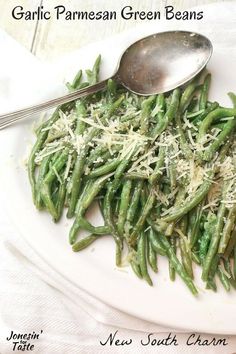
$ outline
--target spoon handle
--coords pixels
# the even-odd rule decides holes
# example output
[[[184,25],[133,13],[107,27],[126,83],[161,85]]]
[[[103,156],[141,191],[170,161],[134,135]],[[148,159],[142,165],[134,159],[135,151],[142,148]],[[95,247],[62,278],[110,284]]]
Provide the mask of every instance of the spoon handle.
[[[0,130],[26,117],[38,112],[49,109],[56,106],[72,101],[81,97],[95,93],[105,88],[108,80],[106,79],[94,85],[86,87],[82,89],[73,92],[58,98],[53,99],[37,105],[32,106],[19,110],[4,114],[0,115]]]

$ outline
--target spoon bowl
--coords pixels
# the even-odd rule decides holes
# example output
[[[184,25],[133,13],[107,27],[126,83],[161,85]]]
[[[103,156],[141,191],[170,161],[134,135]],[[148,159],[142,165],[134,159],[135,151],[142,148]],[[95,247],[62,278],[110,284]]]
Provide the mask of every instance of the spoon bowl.
[[[194,77],[205,67],[211,56],[212,52],[212,45],[209,39],[200,34],[184,31],[171,31],[154,34],[139,40],[128,47],[121,57],[117,71],[112,78],[134,93],[145,96],[167,92],[184,84]],[[32,115],[37,112],[49,109],[55,106],[70,102],[81,97],[95,93],[105,88],[107,84],[108,78],[96,84],[73,92],[61,97],[36,105],[10,113],[0,115],[0,130],[27,116]]]
[[[121,58],[119,68],[117,73],[117,77],[121,84],[134,93],[141,95],[148,95],[166,92],[184,84],[195,76],[205,67],[211,56],[213,48],[209,39],[202,35],[196,33],[184,31],[170,31],[152,35],[142,39],[132,44],[124,53]]]

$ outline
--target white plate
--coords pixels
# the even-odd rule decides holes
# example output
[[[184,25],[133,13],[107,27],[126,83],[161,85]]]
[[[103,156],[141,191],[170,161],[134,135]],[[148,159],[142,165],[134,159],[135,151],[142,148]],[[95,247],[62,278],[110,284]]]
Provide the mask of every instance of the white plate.
[[[33,205],[26,171],[22,161],[26,155],[27,145],[34,139],[28,121],[0,132],[1,170],[1,200],[4,204],[8,213],[22,235],[38,254],[52,267],[71,282],[108,304],[127,313],[158,324],[191,331],[227,334],[236,334],[236,292],[226,293],[221,286],[216,294],[205,290],[200,280],[200,272],[196,268],[196,282],[199,288],[199,297],[193,297],[182,281],[178,277],[174,283],[169,281],[166,260],[159,257],[159,271],[157,275],[151,274],[154,281],[154,286],[150,287],[143,281],[138,280],[129,268],[117,269],[115,265],[114,243],[110,236],[98,241],[91,247],[80,253],[73,253],[68,243],[68,234],[71,221],[64,219],[58,224],[54,224],[46,213],[36,211]],[[73,69],[90,67],[97,54],[101,53],[104,59],[102,72],[103,76],[107,76],[114,70],[120,51],[136,39],[158,30],[155,28],[142,27],[102,42],[94,44],[80,50],[69,59],[61,61],[62,68],[69,63]],[[209,36],[213,40],[214,52],[209,68],[213,75],[213,88],[211,92],[212,99],[218,100],[222,103],[230,104],[226,94],[229,90],[236,91],[235,80],[236,56],[230,49],[221,50],[216,36],[208,33],[206,28],[200,32]],[[37,90],[37,101],[45,96],[43,81],[41,87],[42,91]],[[62,90],[53,88],[52,94],[58,94]],[[94,209],[92,216],[98,223],[97,214]],[[187,25],[183,28],[192,30],[194,26]],[[164,24],[163,30],[168,29]],[[175,26],[172,22],[172,27],[179,28]]]

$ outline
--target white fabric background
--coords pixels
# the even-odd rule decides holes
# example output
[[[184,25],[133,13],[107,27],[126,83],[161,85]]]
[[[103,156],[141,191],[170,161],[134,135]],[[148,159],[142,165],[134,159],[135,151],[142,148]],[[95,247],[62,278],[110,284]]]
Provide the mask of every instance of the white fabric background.
[[[74,353],[90,354],[99,353],[209,353],[231,353],[236,352],[236,337],[202,335],[202,339],[225,338],[229,344],[225,347],[219,346],[188,347],[184,344],[189,335],[184,333],[177,333],[179,346],[146,347],[140,346],[140,340],[146,338],[146,333],[155,332],[158,338],[166,338],[170,331],[174,336],[174,330],[162,327],[134,318],[109,307],[69,283],[46,265],[18,234],[5,213],[4,206],[0,204],[0,335],[0,353],[5,354],[12,352],[12,343],[6,342],[6,337],[10,335],[10,331],[25,333],[43,331],[38,341],[31,341],[35,346],[34,351],[41,354]],[[227,11],[223,8],[217,7],[221,11],[215,13],[215,23],[211,23],[211,31],[221,37],[222,47],[231,45],[230,37],[228,38],[220,30],[223,26],[229,30],[231,38],[235,35],[235,23],[234,19],[235,9],[233,5],[227,5]],[[4,69],[4,65],[0,66],[0,88],[4,103],[4,96],[8,83],[11,100],[6,103],[6,107],[12,101],[17,105],[17,85],[11,93],[10,76]],[[132,337],[133,343],[127,347],[109,346],[103,347],[99,344],[100,340],[104,341],[110,333],[119,330],[119,338],[127,340]],[[12,60],[13,68],[16,54],[19,62],[21,54],[26,58],[27,54],[6,36],[0,34],[1,43],[8,43],[8,56],[5,54],[5,60]],[[224,10],[224,19],[219,13]],[[218,15],[221,20],[216,20]],[[2,59],[4,63],[4,54]]]

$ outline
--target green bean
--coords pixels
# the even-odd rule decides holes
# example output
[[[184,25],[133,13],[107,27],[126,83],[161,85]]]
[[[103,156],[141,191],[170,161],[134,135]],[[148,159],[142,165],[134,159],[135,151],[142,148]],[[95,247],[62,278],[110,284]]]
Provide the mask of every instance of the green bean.
[[[59,110],[63,110],[62,111],[66,108],[64,107],[70,106],[71,102],[70,104],[66,104],[61,106],[57,108],[56,109],[53,113],[48,119],[44,121],[39,125],[35,131],[35,132],[38,137],[41,133],[45,133],[46,137],[46,139],[49,131],[49,130],[53,125],[59,118]]]
[[[151,117],[153,117],[156,121],[157,122],[164,118],[165,110],[165,99],[164,94],[158,94],[156,100],[156,104],[152,112],[151,113]]]
[[[236,127],[236,119],[232,120],[231,120],[226,123],[224,128],[219,134],[216,138],[208,147],[208,148],[204,151],[203,158],[205,161],[210,161],[214,156],[216,152],[223,143],[224,143],[226,139]]]
[[[207,218],[207,220],[204,224],[204,232],[201,239],[200,240],[199,253],[199,257],[201,261],[201,264],[203,264],[208,250],[209,245],[215,231],[216,223],[217,222],[215,214],[209,214]]]
[[[80,229],[82,229],[86,230],[95,235],[105,235],[109,234],[109,227],[105,226],[93,226],[90,222],[80,215],[77,215],[75,220],[70,230],[69,237],[70,244],[74,244],[78,233]]]
[[[121,263],[121,252],[123,247],[122,242],[122,240],[115,226],[112,214],[112,205],[111,203],[115,192],[118,187],[117,183],[115,184],[114,182],[110,182],[108,186],[104,201],[104,217],[106,225],[109,227],[113,237],[116,244],[116,264],[118,267]]]
[[[79,118],[83,118],[86,114],[84,102],[86,101],[86,98],[82,98],[82,99],[72,102],[67,103],[61,106],[57,109],[58,113],[61,111],[64,112],[65,110],[70,111],[71,108],[75,106],[75,112],[77,117],[76,121],[77,120],[75,132],[77,134],[82,134],[85,128],[86,124]],[[62,130],[54,129],[53,130],[54,126],[52,121],[51,128],[48,132],[48,135],[46,141],[47,143],[55,140],[66,135],[66,131],[64,129]],[[76,81],[75,84],[78,86],[74,86],[69,83],[66,84],[70,92],[89,86],[89,83],[80,83]],[[45,122],[45,128],[48,128],[50,124],[50,120],[47,122]],[[58,114],[58,118],[61,118],[60,114]],[[75,80],[78,80],[80,78],[75,78]]]
[[[172,160],[169,164],[168,168],[169,170],[170,185],[172,190],[174,190],[176,187],[177,182],[176,179],[176,165]]]
[[[191,150],[187,142],[184,131],[183,129],[181,120],[180,115],[180,110],[178,111],[175,117],[176,124],[176,128],[179,135],[179,139],[181,148],[187,160],[189,160],[193,158],[193,155]]]
[[[147,134],[149,125],[149,121],[152,105],[155,99],[155,96],[150,96],[142,102],[141,107],[142,107],[141,114],[141,122],[140,133],[143,135]]]
[[[96,84],[99,80],[99,74],[101,59],[101,55],[99,55],[95,61],[94,65],[92,70],[86,70],[86,73],[89,84],[92,85]]]
[[[134,245],[136,243],[138,235],[140,232],[146,220],[146,219],[150,212],[153,206],[155,200],[155,196],[154,191],[151,191],[149,196],[144,206],[141,214],[136,224],[133,229],[133,231],[130,236],[129,239],[129,241],[130,245]]]
[[[153,130],[151,134],[151,137],[155,140],[156,140],[158,136],[162,133],[173,120],[176,113],[178,109],[179,103],[180,94],[180,90],[179,89],[175,89],[172,94],[170,106],[168,107],[167,111],[164,116],[162,120],[161,119]]]
[[[149,229],[148,237],[151,244],[156,253],[162,255],[162,256],[166,256],[166,251],[163,246],[158,236],[154,231],[152,227],[151,227],[150,231]],[[147,221],[150,223],[150,220]]]
[[[161,147],[159,148],[158,161],[157,159],[156,164],[153,173],[150,175],[149,180],[150,183],[153,184],[157,182],[159,182],[158,181],[162,175],[161,169],[164,165],[165,155],[166,151],[165,147]]]
[[[202,202],[189,212],[189,224],[188,231],[187,233],[191,249],[192,248],[193,248],[198,238],[200,230],[200,223],[202,215],[204,200]]]
[[[113,201],[114,209],[114,216],[117,221],[118,217],[120,206],[121,198],[116,197]]]
[[[116,158],[118,159],[112,160],[112,161],[105,164],[104,165],[97,168],[91,171],[88,176],[90,178],[95,178],[106,174],[115,170],[117,170],[116,169],[120,163],[120,159]]]
[[[86,248],[90,245],[101,236],[90,234],[92,235],[90,235],[86,237],[81,240],[80,240],[74,244],[73,243],[72,249],[75,253],[76,252],[80,251]]]
[[[219,162],[222,163],[224,162],[225,158],[229,151],[229,147],[230,148],[234,138],[231,134],[231,136],[229,138],[221,148],[219,152]],[[219,170],[219,166],[217,169],[216,167],[216,172],[220,171]]]
[[[78,87],[77,89],[82,89],[89,86],[89,82],[85,81],[87,82],[82,82]],[[82,99],[84,99],[83,97]]]
[[[191,257],[193,261],[194,262],[199,265],[201,264],[201,261],[198,254],[196,254],[193,250],[191,253]]]
[[[57,177],[57,175],[65,165],[68,155],[68,149],[66,148],[53,164],[48,172],[45,177],[41,184],[41,197],[46,208],[53,217],[54,221],[57,221],[58,217],[58,213],[56,207],[53,202],[51,192],[51,187],[52,183]]]
[[[125,180],[123,185],[121,195],[121,199],[120,204],[118,217],[117,224],[117,229],[121,237],[125,236],[124,235],[124,227],[127,215],[128,207],[129,207],[130,195],[132,184],[133,183],[129,180]]]
[[[94,226],[87,220],[83,217],[80,217],[78,222],[81,228],[86,230],[95,235],[105,235],[109,234],[109,227],[105,225],[103,226]]]
[[[202,110],[195,111],[191,113],[187,113],[187,119],[189,119],[193,118],[198,117],[204,112],[205,112],[205,109],[200,109]]]
[[[109,175],[102,176],[95,180],[93,182],[90,189],[89,188],[88,193],[85,194],[83,199],[81,203],[81,214],[83,215],[85,212],[89,207],[93,201],[100,191],[104,186],[107,181],[111,176],[111,174],[107,174]]]
[[[162,223],[161,221],[161,225],[163,225],[162,228],[163,226],[163,231],[166,236],[172,236],[174,230],[175,224],[175,222],[167,223]]]
[[[213,259],[211,267],[209,271],[209,278],[213,278],[215,275],[220,261],[220,257],[217,253]]]
[[[212,103],[208,106],[210,107],[208,107],[199,115],[193,120],[193,124],[196,125],[200,124],[200,122],[202,122],[209,113],[213,111],[217,108],[219,107],[219,103],[215,102]]]
[[[80,85],[80,84],[82,77],[82,70],[79,70],[75,77],[76,78],[74,78],[72,83],[68,82],[66,82],[66,86],[69,92],[72,92],[76,90]]]
[[[40,191],[41,190],[41,186],[46,175],[49,169],[49,165],[51,160],[51,155],[50,155],[48,156],[47,156],[43,159],[39,168],[38,178],[37,179],[35,187],[36,192],[35,201],[36,208],[40,210],[43,209],[43,204]]]
[[[133,192],[130,203],[130,205],[127,211],[127,221],[131,223],[132,223],[135,217],[137,211],[138,205],[140,198],[141,192],[143,185],[143,181],[137,181],[135,184]]]
[[[157,264],[157,257],[156,252],[153,247],[151,242],[150,241],[148,236],[147,248],[148,248],[147,254],[148,262],[150,266],[155,273],[158,271]],[[148,235],[149,237],[149,234]]]
[[[90,154],[87,157],[87,162],[88,166],[91,166],[98,158],[102,156],[102,154],[107,153],[107,147],[103,145],[100,145],[95,148],[96,149],[91,150]]]
[[[143,232],[141,232],[141,233],[138,240],[138,259],[141,272],[143,279],[145,279],[149,285],[153,285],[152,281],[148,273],[147,264],[147,235]]]
[[[84,208],[83,201],[89,190],[91,189],[93,182],[92,180],[89,180],[85,185],[83,190],[78,200],[76,207],[76,217],[72,226],[69,233],[69,240],[70,244],[74,244],[78,232],[80,228],[80,226],[81,218],[84,212]]]
[[[176,256],[174,251],[170,245],[166,237],[164,235],[161,239],[161,243],[162,243],[165,249],[169,259],[172,265],[175,269],[176,271],[183,280],[188,287],[192,293],[193,295],[197,295],[197,290],[192,280],[189,276],[180,262]]]
[[[228,243],[223,256],[226,258],[230,257],[231,253],[232,254],[234,247],[236,244],[236,229],[235,226],[232,232]]]
[[[222,270],[219,267],[216,272],[222,284],[226,291],[230,291],[230,284],[229,280]]]
[[[79,216],[80,217],[76,217],[70,230],[69,235],[69,241],[72,246],[75,243],[78,232],[81,227],[80,220],[81,222],[81,217]]]
[[[66,163],[68,158],[69,150],[68,148],[65,148],[62,152],[60,156],[58,156],[58,157],[49,170],[45,177],[43,181],[43,184],[48,184],[52,183],[55,178],[57,178],[57,173],[59,173]]]
[[[64,180],[60,185],[59,188],[57,197],[56,206],[55,205],[57,212],[57,219],[56,217],[55,221],[61,220],[60,219],[62,215],[63,210],[65,202],[66,192],[66,188],[67,186]]]
[[[190,102],[195,92],[197,84],[195,79],[194,81],[193,81],[189,84],[188,85],[185,89],[181,97],[179,108],[180,108],[180,112],[183,112],[187,109]]]
[[[82,78],[82,70],[79,70],[75,76],[72,82],[72,84],[71,84],[74,89],[78,89],[80,87]]]
[[[175,269],[170,261],[171,260],[168,260],[169,264],[169,276],[171,281],[175,281]],[[174,236],[170,237],[170,247],[172,247],[175,254],[176,254],[176,237],[172,237]]]
[[[215,110],[210,112],[204,119],[201,124],[199,128],[199,131],[197,137],[197,142],[201,142],[204,138],[207,132],[207,131],[213,122],[217,121],[222,118],[236,116],[236,108],[216,108]]]
[[[183,202],[185,199],[186,194],[186,190],[184,186],[180,186],[176,195],[176,197],[174,203],[174,207],[176,207],[176,208],[183,204]]]
[[[35,203],[36,201],[36,185],[35,174],[36,166],[35,159],[38,152],[39,152],[43,145],[47,137],[48,133],[48,131],[41,130],[37,138],[37,140],[32,149],[28,160],[28,175],[31,186],[33,202]],[[58,110],[56,110],[52,116],[50,120],[50,124],[53,124],[58,118]]]
[[[193,279],[192,260],[191,250],[186,236],[185,236],[187,229],[187,215],[185,215],[180,222],[180,231],[182,231],[178,234],[180,235],[179,239],[179,243],[181,255],[182,262],[183,266],[190,277]]]
[[[120,126],[123,127],[124,130],[127,126],[127,123],[133,124],[131,125],[135,128],[138,128],[140,125],[140,117],[138,115],[130,114],[131,115],[127,115],[120,117],[120,122],[124,124]],[[138,111],[137,113],[139,113]],[[125,105],[125,102],[124,103]]]
[[[41,196],[44,204],[49,213],[51,214],[54,220],[57,220],[58,214],[55,206],[52,199],[51,194],[50,185],[48,184],[42,183],[41,190]]]
[[[227,274],[228,274],[228,275],[229,280],[231,277],[233,280],[233,276],[231,268],[230,260],[228,258],[227,260],[223,258],[222,261],[223,259],[224,268]]]
[[[115,172],[114,177],[114,187],[116,188],[117,184],[118,186],[120,182],[120,180],[123,176],[130,162],[131,156],[126,156],[123,161],[119,164]],[[117,183],[118,181],[118,185]]]
[[[117,84],[114,80],[110,79],[109,79],[107,83],[107,90],[108,102],[112,102],[117,92]]]
[[[137,276],[137,277],[141,279],[143,278],[141,272],[139,264],[137,264],[134,260],[133,262],[131,259],[130,264],[132,268],[132,269]]]
[[[223,228],[225,212],[226,212],[226,208],[225,204],[221,202],[221,203],[218,210],[217,217],[217,221],[215,227],[214,234],[213,232],[208,250],[208,251],[204,260],[202,274],[202,280],[207,281],[208,276],[212,261],[217,252],[221,235],[222,230]],[[222,192],[222,193],[223,198],[227,190],[227,184],[224,184]]]
[[[148,221],[149,225],[154,225],[154,230],[155,230],[159,233],[165,233],[167,230],[169,226],[169,224],[164,222],[163,223],[161,219],[156,219],[155,221],[155,218],[153,214],[151,214],[150,217],[147,218],[147,223]],[[172,232],[168,233],[169,234],[164,236],[171,236],[172,234]],[[174,227],[173,226],[173,230],[171,224],[171,231],[173,231]],[[151,218],[152,216],[152,220]]]
[[[142,279],[142,276],[139,264],[137,248],[137,244],[135,248],[129,247],[129,245],[127,245],[128,247],[128,257],[131,267],[133,271],[136,275],[138,278]]]
[[[228,244],[230,237],[235,225],[236,217],[236,205],[234,205],[229,211],[229,213],[225,224],[223,230],[219,245],[218,252],[219,253],[224,253]]]
[[[188,119],[189,113],[190,115],[195,113],[198,111],[199,111],[199,99],[197,93],[197,92],[201,90],[202,85],[197,85],[195,90],[190,97],[188,102],[187,103],[185,110],[180,112]],[[182,92],[183,94],[183,91]]]
[[[215,291],[217,290],[216,284],[214,279],[218,268],[219,260],[219,255],[215,255],[212,261],[211,268],[210,268],[206,286],[208,289],[208,287]]]
[[[84,132],[86,127],[86,123],[80,118],[85,118],[87,113],[86,111],[86,107],[84,101],[80,100],[78,100],[75,105],[76,109],[76,116],[77,120],[76,124],[75,133],[77,135],[82,135]]]
[[[120,180],[124,173],[129,163],[129,159],[124,159],[119,165],[114,175],[114,179],[113,181],[109,183],[106,194],[104,200],[104,218],[106,223],[109,227],[115,241],[116,245],[116,264],[119,265],[121,264],[121,258],[122,244],[122,240],[115,226],[112,214],[112,201],[117,190],[120,184]]]
[[[147,174],[140,172],[127,172],[124,176],[125,179],[136,180],[148,180],[149,176]]]
[[[205,109],[206,107],[207,102],[208,98],[209,89],[211,81],[211,74],[208,73],[205,78],[204,81],[203,86],[201,92],[199,103],[199,109]]]
[[[91,193],[89,192],[93,185],[94,180],[87,180],[83,186],[82,190],[79,196],[79,198],[76,205],[76,212],[75,210],[76,215],[83,215],[84,211],[83,201],[86,195]]]
[[[112,103],[109,103],[107,109],[107,113],[106,113],[104,118],[103,120],[105,123],[107,118],[108,120],[113,114],[121,105],[123,102],[125,98],[126,97],[122,94],[117,100]]]
[[[236,245],[234,246],[233,255],[234,262],[233,267],[233,273],[235,281],[236,279]]]
[[[88,159],[87,157],[87,164],[91,170],[91,168],[93,168],[102,166],[104,163],[112,158],[116,158],[118,155],[117,153],[120,151],[121,147],[119,146],[116,147],[111,150],[113,151],[106,150],[103,152],[101,148],[101,154],[98,156],[92,162],[92,152],[89,157]],[[96,148],[94,151],[95,152]]]

